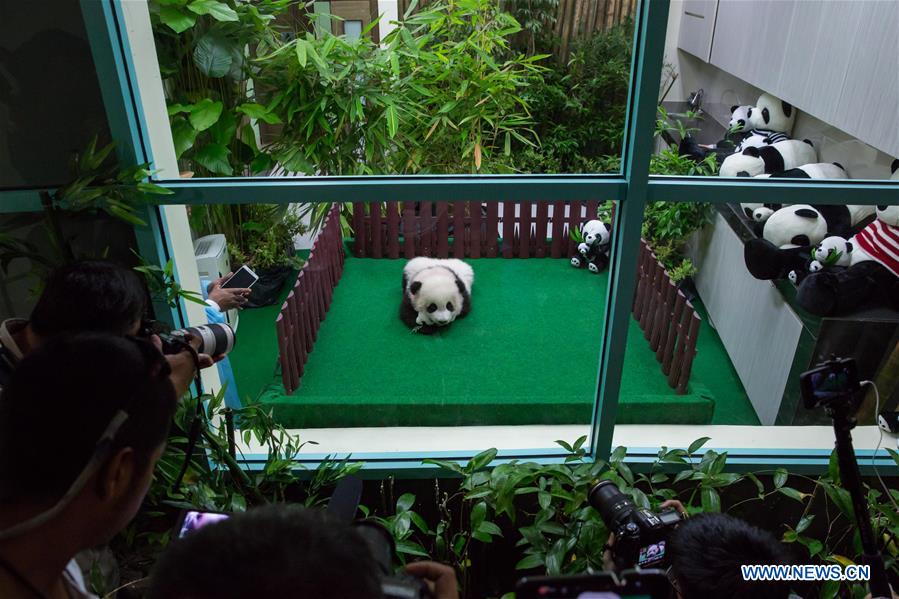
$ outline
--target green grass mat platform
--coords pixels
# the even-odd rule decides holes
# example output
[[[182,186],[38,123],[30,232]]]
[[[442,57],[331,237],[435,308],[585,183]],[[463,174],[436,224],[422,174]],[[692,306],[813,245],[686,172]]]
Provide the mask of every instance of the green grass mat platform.
[[[259,400],[275,409],[276,416],[285,426],[300,428],[355,426],[410,426],[586,423],[591,419],[608,277],[574,269],[561,259],[481,259],[471,261],[476,274],[471,315],[432,337],[411,333],[397,317],[403,260],[347,258],[346,268],[297,392],[286,396],[276,369],[277,348],[273,322],[280,306],[243,311],[232,361],[241,398]],[[719,414],[741,423],[750,423],[755,417],[715,332],[704,323],[689,393],[679,397],[669,388],[637,324],[632,320],[622,384],[618,421],[622,423],[706,423],[719,421]],[[723,403],[719,393],[729,396]]]

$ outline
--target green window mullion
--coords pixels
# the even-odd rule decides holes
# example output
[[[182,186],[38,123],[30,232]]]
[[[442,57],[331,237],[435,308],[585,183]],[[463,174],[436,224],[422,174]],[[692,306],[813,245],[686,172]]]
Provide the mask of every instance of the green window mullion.
[[[636,279],[637,251],[641,234],[644,208],[647,200],[650,156],[652,155],[659,83],[661,76],[669,3],[642,1],[640,5],[634,43],[633,76],[628,106],[627,133],[623,158],[624,173],[627,184],[625,195],[616,210],[615,231],[610,272],[608,302],[606,308],[604,341],[600,361],[597,401],[594,410],[591,450],[595,458],[606,459],[610,452],[618,405],[620,386]]]
[[[565,200],[594,201],[618,200],[624,195],[625,181],[619,177],[570,177],[495,177],[485,176],[423,177],[410,176],[406,177],[323,178],[319,177],[239,180],[180,180],[159,182],[175,193],[160,197],[160,202],[168,204],[298,203],[307,202],[468,201],[525,201],[548,202]]]
[[[648,186],[648,201],[693,202],[702,202],[719,204],[748,202],[799,204],[841,204],[892,205],[899,204],[899,183],[887,180],[882,181],[786,179],[768,179],[758,180],[722,179],[715,177],[651,177]]]

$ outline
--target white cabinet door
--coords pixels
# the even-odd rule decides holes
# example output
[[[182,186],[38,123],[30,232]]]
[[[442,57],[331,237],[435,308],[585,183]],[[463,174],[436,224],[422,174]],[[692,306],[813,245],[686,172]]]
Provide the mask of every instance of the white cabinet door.
[[[853,3],[853,8],[861,12],[856,30],[844,30],[845,36],[852,42],[846,71],[834,119],[830,122],[837,127],[894,157],[899,157],[899,2],[893,0],[881,2],[864,1]]]
[[[785,46],[790,33],[792,16],[796,3],[788,0],[745,1],[735,0],[723,0],[719,3],[710,62],[720,68],[759,88],[780,96],[776,90],[785,61]],[[811,4],[820,5],[819,1]]]
[[[835,0],[826,1],[782,0],[751,1],[719,0],[709,62],[721,69],[796,106],[800,109],[893,156],[899,156],[899,1]]]
[[[710,58],[715,19],[719,0],[684,0],[683,5],[678,43],[679,48],[707,62]]]

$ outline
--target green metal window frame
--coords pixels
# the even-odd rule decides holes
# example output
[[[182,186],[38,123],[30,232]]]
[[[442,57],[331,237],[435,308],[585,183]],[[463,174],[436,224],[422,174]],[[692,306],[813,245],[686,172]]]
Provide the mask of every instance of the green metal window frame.
[[[643,213],[647,202],[660,201],[724,203],[755,202],[820,204],[841,203],[899,205],[899,183],[886,181],[857,181],[760,180],[650,176],[649,168],[669,8],[668,0],[641,0],[638,7],[621,173],[609,175],[476,175],[337,177],[158,180],[175,193],[162,199],[167,204],[342,202],[361,195],[368,201],[454,200],[501,201],[614,200],[618,202],[604,326],[591,431],[590,451],[595,458],[607,458],[611,450],[636,272],[636,251],[641,233]],[[119,157],[124,161],[152,162],[127,35],[123,26],[122,0],[80,0],[114,139],[119,141]],[[826,469],[830,449],[791,450],[716,447],[730,451],[729,469],[742,469],[786,465],[793,471],[817,472]],[[464,452],[356,454],[352,457],[366,461],[372,472],[405,470],[412,476],[427,470],[419,464],[422,457],[469,458]],[[167,232],[157,206],[150,209],[151,230],[138,232],[142,250],[162,264],[169,256]],[[39,210],[38,190],[14,190],[0,194],[0,212]],[[558,460],[560,452],[548,448],[500,453],[500,459]],[[629,448],[627,459],[638,466],[653,461],[658,447]],[[888,456],[861,449],[862,468],[895,466]],[[249,467],[257,467],[265,456],[247,456]],[[298,457],[298,463],[314,464],[321,456]],[[182,317],[176,312],[171,319],[178,323]]]

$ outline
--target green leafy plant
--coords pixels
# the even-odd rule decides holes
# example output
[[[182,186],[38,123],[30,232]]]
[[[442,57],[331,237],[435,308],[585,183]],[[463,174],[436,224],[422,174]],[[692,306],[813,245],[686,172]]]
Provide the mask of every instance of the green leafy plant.
[[[176,154],[183,169],[204,176],[250,174],[270,169],[273,165],[269,155],[258,146],[259,124],[277,125],[281,120],[265,106],[253,101],[253,80],[252,59],[280,45],[282,35],[295,33],[285,19],[292,7],[303,6],[296,0],[267,0],[259,2],[204,0],[151,0],[150,10],[160,67],[166,89],[171,127]]]
[[[296,236],[307,232],[302,220],[302,213],[289,205],[269,204],[248,204],[244,205],[211,205],[194,207],[190,214],[191,227],[200,235],[223,233],[227,239],[232,269],[236,269],[244,264],[263,270],[285,267],[298,268],[302,262],[295,254],[293,240]],[[310,204],[302,206],[317,206]]]
[[[630,79],[630,62],[633,25],[625,22],[602,34],[577,42],[568,64],[542,72],[542,78],[529,85],[524,94],[532,113],[538,116],[534,128],[540,143],[538,148],[523,147],[516,150],[513,162],[515,171],[533,173],[596,173],[618,171],[624,130],[627,96]]]
[[[133,269],[143,274],[151,294],[156,298],[164,302],[171,308],[177,307],[179,300],[189,301],[206,306],[201,293],[185,289],[179,284],[174,275],[174,268],[172,260],[168,260],[163,268],[149,263],[135,252],[141,264]]]
[[[139,209],[152,202],[151,196],[171,194],[170,190],[147,181],[152,173],[147,163],[126,167],[121,166],[113,154],[115,142],[98,149],[95,136],[82,151],[74,155],[72,161],[73,181],[54,191],[41,193],[43,224],[53,255],[44,255],[30,242],[18,239],[6,233],[0,233],[0,265],[6,270],[10,262],[18,258],[28,258],[35,268],[35,275],[41,278],[54,268],[87,256],[77,256],[72,244],[72,239],[64,231],[62,222],[63,216],[80,213],[95,214],[102,212],[131,225],[142,226],[147,225],[139,215]]]

